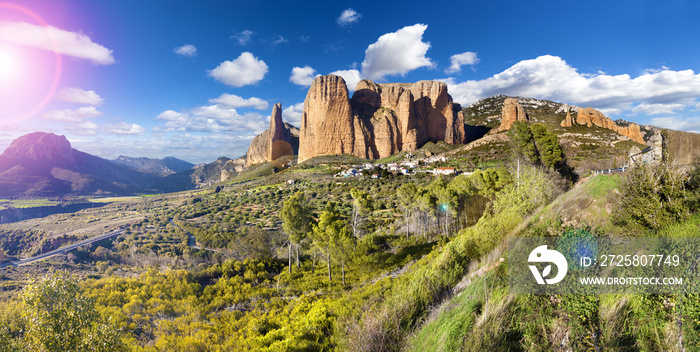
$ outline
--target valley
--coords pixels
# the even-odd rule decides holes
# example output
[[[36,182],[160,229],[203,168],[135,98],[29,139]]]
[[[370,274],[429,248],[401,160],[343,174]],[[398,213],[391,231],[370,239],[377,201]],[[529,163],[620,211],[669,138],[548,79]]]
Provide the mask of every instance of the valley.
[[[673,350],[679,335],[682,348],[689,351],[700,342],[700,302],[692,295],[669,293],[654,295],[509,295],[507,243],[514,238],[545,236],[564,237],[584,233],[599,236],[699,236],[700,167],[674,161],[674,134],[669,135],[657,161],[648,152],[649,164],[630,165],[630,150],[653,149],[659,130],[645,125],[638,131],[647,146],[619,133],[626,122],[608,122],[601,116],[596,124],[572,117],[573,107],[547,101],[496,96],[462,109],[464,128],[483,131],[472,140],[453,144],[440,139],[375,159],[359,155],[321,154],[299,161],[296,147],[288,138],[298,133],[280,125],[280,107],[274,106],[270,129],[254,139],[250,149],[257,156],[235,159],[225,158],[184,171],[165,171],[161,162],[134,158],[136,166],[155,165],[150,177],[193,180],[192,174],[207,175],[194,185],[176,192],[84,195],[56,198],[6,199],[3,212],[36,210],[0,223],[0,247],[3,259],[0,269],[0,345],[20,346],[28,322],[22,318],[28,288],[61,281],[89,299],[94,326],[104,326],[112,350],[305,350],[385,351],[468,350],[552,350],[562,346],[577,351],[635,348]],[[624,173],[598,176],[593,171],[627,165]],[[49,207],[66,207],[66,212],[47,214]],[[628,326],[623,340],[616,331],[621,323]],[[668,176],[649,182],[649,173],[663,173]],[[694,134],[682,138],[683,145],[696,141]],[[392,110],[382,107],[381,114],[394,116]]]

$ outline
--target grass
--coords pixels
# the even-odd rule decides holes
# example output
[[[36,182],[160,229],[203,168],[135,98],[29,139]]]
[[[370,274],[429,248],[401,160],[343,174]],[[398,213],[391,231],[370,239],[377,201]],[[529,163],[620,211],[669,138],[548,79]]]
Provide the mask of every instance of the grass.
[[[669,227],[663,230],[661,230],[658,236],[661,237],[696,237],[700,236],[700,214],[694,214],[686,221]]]
[[[473,328],[477,318],[483,308],[484,286],[485,277],[474,279],[467,288],[454,298],[444,303],[438,308],[432,312],[428,322],[423,325],[416,335],[408,341],[409,351],[456,351],[461,349],[465,333]]]
[[[584,182],[540,210],[533,218],[538,220],[539,225],[561,221],[562,225],[582,226],[589,225],[596,229],[602,230],[607,234],[612,235],[613,226],[609,217],[615,202],[615,190],[618,186],[620,181],[620,175],[599,175]]]
[[[38,207],[49,206],[54,206],[60,204],[59,202],[53,201],[46,199],[28,199],[24,200],[14,200],[6,202],[8,204],[3,204],[3,205],[21,209]]]
[[[141,199],[146,196],[123,196],[121,197],[114,197],[96,198],[92,198],[87,200],[91,202],[94,203],[105,203],[122,202],[133,201]]]

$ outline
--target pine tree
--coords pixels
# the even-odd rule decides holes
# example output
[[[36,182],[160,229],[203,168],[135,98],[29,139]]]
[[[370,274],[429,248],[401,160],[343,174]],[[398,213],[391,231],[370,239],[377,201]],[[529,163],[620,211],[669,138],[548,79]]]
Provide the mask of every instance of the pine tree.
[[[289,272],[291,273],[292,244],[297,245],[297,250],[296,263],[298,268],[300,266],[298,249],[302,241],[306,239],[308,234],[312,229],[314,221],[312,214],[312,208],[308,206],[302,191],[296,193],[284,202],[282,209],[280,211],[280,217],[282,220],[283,229],[288,236],[288,248]]]

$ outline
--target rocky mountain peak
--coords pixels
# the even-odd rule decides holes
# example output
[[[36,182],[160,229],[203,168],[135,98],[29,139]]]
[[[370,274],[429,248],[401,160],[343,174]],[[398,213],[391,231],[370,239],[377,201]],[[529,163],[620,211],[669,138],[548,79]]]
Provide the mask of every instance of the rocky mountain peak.
[[[310,88],[305,101],[300,130],[300,142],[299,161],[326,154],[348,154],[370,159],[383,158],[404,150],[416,150],[429,141],[435,142],[442,141],[452,144],[464,143],[465,136],[463,116],[458,104],[454,104],[451,96],[447,92],[447,86],[444,82],[430,81],[422,81],[414,83],[386,83],[378,84],[369,80],[362,80],[357,85],[352,98],[348,97],[348,91],[344,80],[340,76],[329,75],[317,77]]]
[[[1,157],[6,160],[31,161],[36,161],[57,164],[69,165],[75,163],[74,153],[71,145],[64,135],[59,136],[52,133],[36,132],[25,135],[14,140],[8,148],[4,152]]]
[[[248,166],[265,162],[270,162],[287,155],[294,155],[298,149],[298,128],[282,121],[282,105],[278,103],[273,106],[270,122],[270,127],[252,140],[245,158],[245,165]]]
[[[506,98],[503,104],[501,122],[500,126],[494,130],[495,133],[509,130],[515,122],[522,121],[529,122],[529,118],[524,109],[517,99],[513,98]]]

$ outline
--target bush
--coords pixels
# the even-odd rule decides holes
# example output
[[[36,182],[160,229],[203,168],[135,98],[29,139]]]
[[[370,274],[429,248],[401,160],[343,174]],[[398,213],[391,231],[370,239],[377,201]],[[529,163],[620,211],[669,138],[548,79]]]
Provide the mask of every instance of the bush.
[[[649,230],[656,231],[685,220],[689,217],[691,197],[686,188],[685,176],[679,169],[664,163],[656,165],[644,165],[633,168],[623,178],[620,188],[620,204],[613,213],[613,219],[616,224],[625,226],[634,231],[644,231]]]

